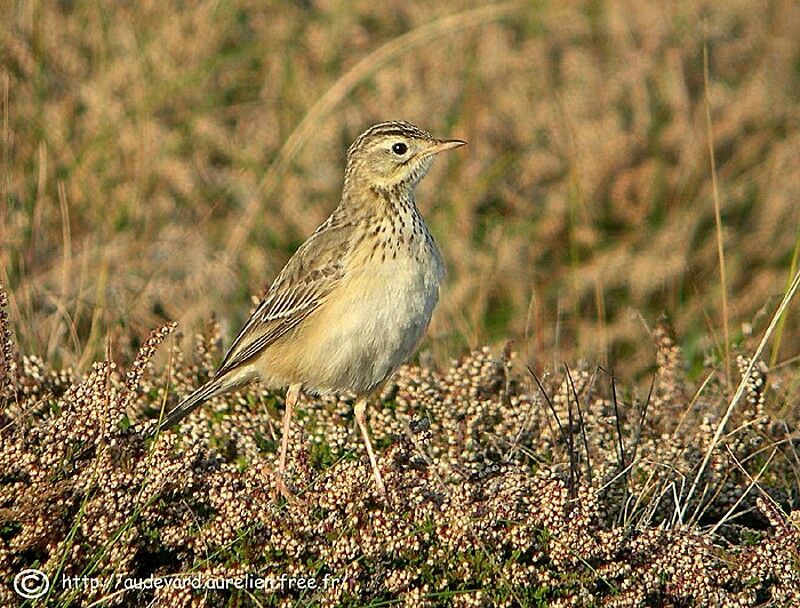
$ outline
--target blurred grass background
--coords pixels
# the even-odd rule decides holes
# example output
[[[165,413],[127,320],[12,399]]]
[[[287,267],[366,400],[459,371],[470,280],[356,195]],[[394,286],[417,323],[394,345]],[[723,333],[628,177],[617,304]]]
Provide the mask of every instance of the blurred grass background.
[[[732,343],[764,328],[798,260],[800,234],[800,4],[791,1],[537,2],[482,6],[467,2],[290,2],[105,2],[40,0],[0,2],[0,198],[0,280],[7,286],[22,352],[35,352],[54,364],[82,367],[105,350],[107,333],[123,358],[163,319],[177,319],[188,334],[216,314],[229,337],[246,318],[251,295],[261,293],[298,245],[337,205],[347,146],[358,133],[380,119],[407,119],[439,135],[469,140],[463,152],[440,159],[420,188],[419,203],[444,253],[450,276],[425,345],[441,361],[468,346],[512,340],[537,368],[578,356],[610,365],[633,378],[653,366],[653,346],[647,329],[663,311],[673,318],[679,340],[693,368],[724,351],[723,313],[705,103],[708,96],[720,202]],[[789,309],[774,363],[800,351],[800,313]],[[708,88],[704,87],[703,46],[708,50]]]

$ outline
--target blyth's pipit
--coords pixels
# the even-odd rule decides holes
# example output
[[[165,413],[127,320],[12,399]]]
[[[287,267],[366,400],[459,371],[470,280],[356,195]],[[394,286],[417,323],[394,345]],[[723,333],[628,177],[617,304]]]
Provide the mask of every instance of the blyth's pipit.
[[[258,378],[268,387],[288,387],[277,483],[282,494],[290,496],[284,480],[290,421],[301,388],[317,393],[352,391],[357,397],[354,414],[364,440],[378,490],[386,499],[386,492],[370,440],[366,420],[366,399],[377,390],[415,349],[427,328],[438,299],[444,268],[441,255],[415,203],[415,187],[430,168],[435,154],[465,144],[459,140],[441,140],[408,122],[394,121],[377,124],[361,134],[349,148],[341,201],[329,217],[292,256],[231,345],[214,377],[187,397],[166,415],[159,428],[171,427],[205,401]]]

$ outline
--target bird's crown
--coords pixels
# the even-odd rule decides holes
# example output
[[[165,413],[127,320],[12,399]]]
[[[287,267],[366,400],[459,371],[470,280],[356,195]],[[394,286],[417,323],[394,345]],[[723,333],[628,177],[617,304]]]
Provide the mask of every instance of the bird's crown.
[[[429,169],[435,154],[464,144],[462,140],[443,140],[434,138],[430,133],[407,121],[388,121],[379,123],[369,128],[358,137],[349,148],[345,178],[346,186],[356,183],[361,187],[387,189],[406,188],[413,189]]]

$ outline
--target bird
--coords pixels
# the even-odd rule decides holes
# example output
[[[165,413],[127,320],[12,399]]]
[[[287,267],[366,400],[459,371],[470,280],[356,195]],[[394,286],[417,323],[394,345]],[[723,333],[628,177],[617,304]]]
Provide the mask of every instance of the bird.
[[[436,139],[430,133],[404,120],[377,123],[359,135],[348,149],[340,202],[331,214],[292,255],[229,347],[213,377],[188,395],[157,424],[152,434],[171,428],[207,400],[239,388],[257,379],[268,388],[287,388],[276,490],[290,500],[295,498],[285,479],[289,431],[293,412],[302,391],[316,395],[350,393],[355,395],[354,416],[363,438],[377,490],[388,505],[388,497],[369,434],[366,411],[369,398],[381,388],[404,361],[412,355],[426,331],[439,298],[440,286],[446,274],[442,255],[417,206],[415,192],[437,154],[466,144],[460,139]]]

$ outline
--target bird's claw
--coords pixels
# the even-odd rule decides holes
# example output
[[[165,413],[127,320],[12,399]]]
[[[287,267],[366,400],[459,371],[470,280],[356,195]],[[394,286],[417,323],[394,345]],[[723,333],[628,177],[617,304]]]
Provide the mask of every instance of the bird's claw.
[[[273,494],[273,500],[277,500],[277,494],[279,493],[290,503],[296,505],[304,505],[306,503],[290,490],[284,479],[280,475],[276,479],[275,488]]]

